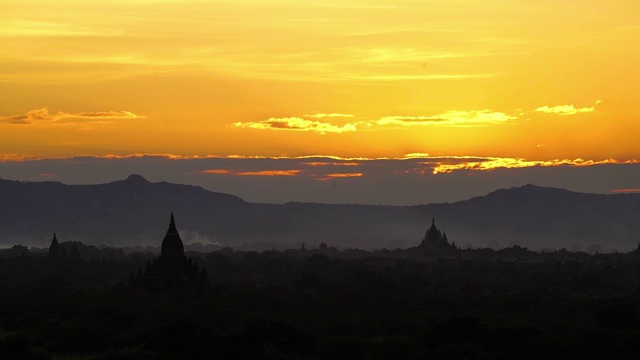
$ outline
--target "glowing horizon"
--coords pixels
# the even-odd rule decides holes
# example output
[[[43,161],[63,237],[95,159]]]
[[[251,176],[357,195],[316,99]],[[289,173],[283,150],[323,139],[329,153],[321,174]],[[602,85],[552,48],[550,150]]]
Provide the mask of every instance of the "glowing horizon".
[[[237,168],[229,169],[224,168],[206,169],[201,170],[201,174],[239,176],[298,176],[307,173],[319,180],[326,180],[334,178],[364,177],[362,172],[344,172],[322,173],[323,167],[340,168],[357,168],[372,164],[376,164],[409,161],[417,167],[402,171],[406,173],[433,174],[433,175],[444,174],[460,171],[491,171],[499,169],[518,169],[536,167],[585,167],[597,165],[627,165],[640,164],[640,160],[633,159],[629,160],[604,159],[600,160],[571,159],[529,160],[521,158],[509,158],[474,156],[431,156],[427,154],[407,154],[401,157],[393,158],[344,158],[327,155],[295,156],[249,156],[231,155],[227,156],[207,155],[203,156],[197,155],[187,156],[172,154],[147,154],[138,153],[125,155],[108,154],[103,156],[87,155],[81,155],[70,157],[28,157],[15,154],[6,154],[0,157],[0,164],[14,162],[29,162],[47,160],[70,160],[131,159],[155,158],[178,161],[183,160],[271,160],[294,161],[297,168],[281,169],[267,169],[257,170]],[[45,177],[56,176],[48,172]]]

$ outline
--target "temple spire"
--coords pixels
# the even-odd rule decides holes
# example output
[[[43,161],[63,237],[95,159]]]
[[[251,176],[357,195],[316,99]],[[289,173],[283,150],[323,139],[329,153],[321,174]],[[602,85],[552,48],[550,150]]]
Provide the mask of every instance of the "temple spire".
[[[183,244],[178,231],[176,227],[175,220],[173,212],[172,211],[171,215],[169,227],[166,234],[162,244],[160,260],[171,258],[185,258]]]
[[[57,255],[60,251],[60,247],[59,243],[57,239],[56,232],[55,234],[54,232],[53,237],[51,244],[49,248],[49,252],[50,256],[57,256]]]
[[[65,251],[64,247],[60,246],[60,245],[57,239],[56,233],[54,233],[53,238],[51,244],[49,248],[47,257],[49,261],[55,261],[53,262],[63,261],[67,259],[66,251]]]
[[[170,233],[177,233],[177,229],[175,223],[174,215],[172,211],[171,213],[170,222],[169,228],[167,232]]]

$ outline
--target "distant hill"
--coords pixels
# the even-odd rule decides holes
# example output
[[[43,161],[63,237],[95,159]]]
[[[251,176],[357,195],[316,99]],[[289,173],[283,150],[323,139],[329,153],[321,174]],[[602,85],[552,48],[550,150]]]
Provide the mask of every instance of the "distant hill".
[[[60,241],[81,241],[86,244],[117,246],[159,246],[167,227],[170,211],[174,212],[182,238],[187,243],[218,243],[222,245],[236,247],[251,243],[255,248],[271,248],[272,244],[293,246],[302,242],[312,245],[322,242],[339,247],[388,248],[417,246],[434,216],[439,228],[446,230],[449,240],[460,246],[483,246],[502,247],[516,244],[534,249],[548,248],[586,249],[599,243],[604,250],[615,249],[626,251],[635,248],[640,240],[640,194],[623,194],[601,195],[570,192],[566,190],[529,185],[495,191],[487,195],[460,202],[414,206],[331,205],[307,203],[267,204],[248,203],[233,195],[208,191],[200,187],[159,182],[151,183],[138,175],[131,175],[125,180],[96,185],[66,185],[55,182],[28,182],[0,180],[0,246],[19,244],[47,247],[55,231]]]

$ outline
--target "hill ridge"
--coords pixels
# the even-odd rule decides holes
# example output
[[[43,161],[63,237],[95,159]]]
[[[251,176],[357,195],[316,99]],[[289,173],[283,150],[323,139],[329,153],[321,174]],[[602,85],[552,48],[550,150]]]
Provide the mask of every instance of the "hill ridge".
[[[234,195],[211,191],[198,186],[159,182],[150,182],[140,175],[133,174],[125,179],[103,184],[85,185],[68,185],[57,182],[25,182],[0,179],[0,243],[9,246],[18,243],[41,246],[48,243],[54,231],[64,237],[60,241],[81,241],[87,244],[103,244],[112,246],[157,245],[164,234],[166,218],[171,211],[175,212],[179,227],[186,242],[219,243],[229,246],[239,246],[244,243],[262,244],[287,243],[292,245],[303,242],[313,244],[323,242],[337,246],[403,248],[417,245],[434,216],[439,228],[445,228],[450,239],[460,245],[501,247],[516,244],[536,249],[547,247],[559,248],[586,247],[597,244],[622,250],[635,248],[640,237],[640,197],[635,194],[590,194],[529,184],[508,189],[499,189],[488,194],[454,203],[441,203],[410,206],[306,203],[266,204],[249,203]]]

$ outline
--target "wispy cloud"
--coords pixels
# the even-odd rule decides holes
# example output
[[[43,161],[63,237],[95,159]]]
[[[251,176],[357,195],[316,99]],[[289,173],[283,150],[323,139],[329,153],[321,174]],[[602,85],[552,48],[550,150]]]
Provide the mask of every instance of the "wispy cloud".
[[[410,159],[415,158],[428,158],[429,156],[429,154],[425,153],[409,153],[404,156],[404,158]]]
[[[418,125],[453,125],[476,126],[503,123],[512,120],[517,119],[517,116],[507,114],[503,112],[498,112],[486,109],[482,110],[460,111],[454,110],[445,112],[440,114],[428,116],[387,116],[375,121],[375,125],[383,126],[388,125],[413,126]],[[366,124],[371,127],[371,123]]]
[[[335,173],[327,174],[326,176],[330,178],[343,178],[358,177],[362,177],[363,175],[363,173],[359,172],[357,173]]]
[[[357,162],[330,162],[317,161],[313,162],[304,162],[300,164],[314,167],[325,166],[358,166],[361,164]]]
[[[612,159],[600,160],[585,160],[580,158],[574,159],[534,160],[528,160],[520,158],[503,158],[495,157],[481,158],[451,157],[434,161],[424,162],[422,164],[429,165],[433,165],[432,174],[449,173],[460,170],[483,171],[489,171],[502,168],[508,169],[536,167],[545,167],[566,166],[579,167],[608,164],[635,164],[640,162],[637,160],[627,160],[625,161]]]
[[[319,121],[314,119],[337,118],[350,118],[356,116],[351,114],[327,113],[308,114],[300,117],[273,118],[256,122],[236,122],[231,126],[258,129],[306,131],[316,132],[320,134],[353,132],[363,130],[382,130],[392,128],[401,128],[417,126],[434,126],[479,127],[503,124],[519,119],[525,113],[520,109],[512,113],[487,109],[480,110],[450,110],[430,115],[391,115],[382,117],[376,120],[363,120],[353,121],[338,125],[328,121]],[[534,111],[560,115],[570,115],[595,111],[595,106],[603,102],[597,99],[594,106],[590,107],[577,108],[572,105],[544,106],[536,108]],[[537,145],[541,147],[545,145]]]
[[[227,169],[208,169],[201,172],[204,174],[229,175],[244,176],[294,176],[298,175],[302,171],[297,169],[281,170],[269,170],[251,171],[247,171]]]
[[[300,117],[270,118],[266,120],[255,122],[237,122],[231,125],[235,127],[268,130],[278,130],[309,131],[321,134],[353,132],[360,130],[380,130],[392,127],[427,126],[433,125],[454,126],[464,126],[464,127],[493,125],[508,122],[519,117],[502,112],[486,109],[482,110],[471,110],[467,111],[453,110],[434,115],[416,116],[406,116],[402,115],[386,116],[376,120],[368,121],[354,121],[339,125],[325,121],[319,121],[314,119],[348,117],[356,116],[349,114],[322,114],[304,115]]]
[[[238,175],[245,176],[296,176],[302,171],[300,170],[289,169],[291,170],[271,170],[251,171],[247,171],[237,172]]]
[[[73,114],[65,113],[58,113],[60,116],[70,118],[112,118],[116,119],[121,118],[126,118],[130,119],[137,118],[143,118],[146,116],[140,116],[128,111],[107,111],[105,112],[82,112]]]
[[[234,174],[234,172],[233,170],[225,169],[206,169],[208,170],[203,170],[202,173],[207,174],[215,174],[219,175]]]
[[[43,159],[43,157],[34,156],[25,154],[9,153],[0,153],[0,163],[5,162],[31,161],[35,161]]]
[[[313,120],[304,119],[300,117],[289,117],[287,118],[270,118],[270,119],[257,122],[237,122],[232,124],[232,126],[246,128],[268,130],[281,130],[304,131],[312,131],[320,134],[333,133],[341,133],[355,131],[358,129],[352,124],[346,124],[342,126],[335,125],[330,123]]]
[[[75,113],[59,112],[52,115],[46,107],[41,109],[31,110],[24,114],[20,115],[0,116],[0,122],[15,124],[28,124],[51,123],[74,123],[79,122],[97,124],[109,123],[103,120],[128,119],[144,118],[146,116],[140,116],[128,111],[115,111],[93,112],[85,112]]]
[[[595,106],[591,107],[576,108],[574,105],[560,105],[551,107],[547,106],[543,106],[535,109],[534,111],[547,113],[551,114],[564,115],[573,115],[579,113],[584,113],[591,112],[595,111]],[[599,99],[596,104],[602,103]]]
[[[342,178],[355,178],[362,177],[364,173],[358,172],[356,173],[333,173],[322,175],[312,175],[317,179],[315,180],[324,181]]]
[[[36,122],[51,122],[55,119],[49,114],[48,109],[44,108],[29,111],[22,115],[16,115],[6,116],[0,117],[0,121],[15,124],[30,124]]]
[[[612,188],[611,193],[640,193],[640,188],[624,188],[620,189],[613,189]]]

